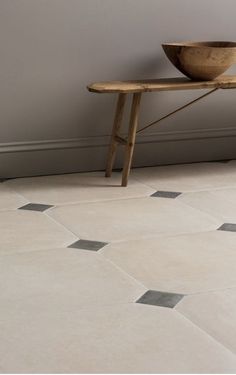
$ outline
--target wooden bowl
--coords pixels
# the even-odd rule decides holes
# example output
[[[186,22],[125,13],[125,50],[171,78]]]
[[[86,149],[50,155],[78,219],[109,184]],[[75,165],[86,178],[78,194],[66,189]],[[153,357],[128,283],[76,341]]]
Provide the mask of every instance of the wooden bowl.
[[[212,80],[225,72],[232,64],[236,63],[236,42],[220,41],[214,41],[212,42],[193,42],[171,43],[166,43],[162,44],[165,53],[175,67],[188,77],[194,80]]]

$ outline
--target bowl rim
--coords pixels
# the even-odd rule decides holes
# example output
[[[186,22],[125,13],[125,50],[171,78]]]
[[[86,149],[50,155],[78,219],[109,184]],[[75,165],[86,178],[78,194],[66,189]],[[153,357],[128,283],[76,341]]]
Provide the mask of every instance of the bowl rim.
[[[234,50],[236,47],[236,42],[232,41],[218,40],[211,41],[207,40],[208,41],[193,41],[173,42],[168,42],[162,43],[162,47],[166,46],[181,47],[201,48],[206,48],[225,49],[230,49]],[[222,46],[216,44],[229,44],[229,46],[225,45],[227,46],[222,45]]]

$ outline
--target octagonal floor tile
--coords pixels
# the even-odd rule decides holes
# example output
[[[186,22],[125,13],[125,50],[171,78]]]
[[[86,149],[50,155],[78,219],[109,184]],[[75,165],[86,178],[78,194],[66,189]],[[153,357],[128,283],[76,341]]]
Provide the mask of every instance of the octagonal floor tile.
[[[236,370],[236,356],[177,312],[166,309],[136,304],[128,304],[108,306],[77,310],[60,310],[52,305],[32,304],[29,309],[25,309],[26,300],[9,305],[2,311],[0,324],[1,334],[0,350],[1,358],[1,367],[5,373],[146,373],[230,373]],[[12,318],[9,322],[9,313]]]
[[[187,206],[176,200],[151,197],[146,198],[120,200],[94,203],[88,203],[57,207],[50,210],[48,214],[71,230],[83,239],[108,242],[113,241],[120,241],[128,239],[143,238],[165,233],[174,233],[204,231],[215,229],[223,223],[206,214]]]
[[[203,190],[211,189],[230,186],[236,186],[236,170],[224,163],[191,163],[193,164],[188,164],[165,166],[133,169],[131,176],[135,178],[139,181],[148,185],[157,190],[183,192]]]
[[[27,178],[20,178],[7,181],[5,184],[21,194],[31,202],[36,202],[46,204],[57,205],[77,202],[98,201],[103,200],[120,199],[132,197],[142,197],[149,196],[156,191],[152,188],[144,185],[134,179],[130,178],[129,184],[127,188],[121,187],[121,173],[113,172],[112,178],[105,178],[103,172],[93,172],[91,173],[81,173],[47,176]]]
[[[23,205],[28,203],[28,202],[25,198],[18,194],[10,188],[5,185],[5,183],[0,185],[0,210],[6,210],[15,209]]]
[[[194,208],[200,209],[200,210],[209,214],[217,218],[222,220],[224,222],[236,222],[236,188],[230,188],[226,189],[223,189],[190,193],[185,194],[181,195],[178,199],[184,203]]]
[[[65,228],[44,214],[39,212],[20,210],[10,211],[0,212],[0,254],[14,252],[30,251],[50,248],[59,247],[65,247],[76,241],[78,238]]]
[[[143,240],[129,241],[121,243],[111,244],[101,250],[101,253],[136,279],[144,284],[148,289],[166,292],[188,294],[231,287],[236,286],[236,233],[219,231],[181,235],[170,237],[159,237]]]
[[[90,305],[107,305],[120,302],[125,303],[134,301],[147,290],[146,288],[105,259],[95,253],[79,251],[75,249],[59,249],[61,248],[27,253],[5,255],[0,257],[0,283],[1,287],[0,294],[1,302],[3,305],[13,302],[17,304],[25,304],[25,308],[28,309],[35,305],[60,311],[68,312],[72,309],[76,310],[86,308]]]
[[[236,327],[235,323],[236,311],[236,288],[228,289],[186,297],[180,302],[176,308],[185,316],[202,329],[224,345],[226,347],[235,353],[236,353]]]

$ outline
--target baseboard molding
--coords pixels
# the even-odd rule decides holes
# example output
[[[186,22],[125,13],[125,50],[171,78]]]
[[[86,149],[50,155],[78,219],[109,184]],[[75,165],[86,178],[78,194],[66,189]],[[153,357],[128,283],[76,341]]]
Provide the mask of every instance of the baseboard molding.
[[[69,149],[106,147],[109,145],[110,137],[109,135],[104,135],[100,136],[94,136],[69,139],[44,140],[40,141],[13,142],[9,143],[0,143],[0,154],[5,153],[10,153],[40,151],[48,150]],[[228,127],[228,128],[189,130],[185,130],[173,132],[160,132],[141,134],[137,136],[136,144],[152,143],[167,142],[176,142],[184,140],[205,139],[209,138],[230,137],[236,137],[236,127]]]
[[[76,172],[94,170],[103,170],[105,166],[108,145],[111,137],[105,134],[104,136],[84,137],[73,139],[67,139],[4,143],[0,143],[0,177],[10,178],[13,177]],[[155,165],[173,164],[236,158],[236,127],[227,127],[225,128],[211,129],[187,130],[172,132],[166,132],[146,133],[138,135],[133,164],[135,167]],[[120,146],[115,166],[119,169],[122,165],[123,158],[122,147]]]

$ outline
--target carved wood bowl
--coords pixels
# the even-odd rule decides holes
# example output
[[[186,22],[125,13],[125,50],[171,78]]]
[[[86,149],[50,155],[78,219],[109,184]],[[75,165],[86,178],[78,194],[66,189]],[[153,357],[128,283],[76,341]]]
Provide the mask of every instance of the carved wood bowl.
[[[193,42],[171,43],[166,43],[162,44],[165,53],[174,66],[185,75],[193,80],[212,80],[225,72],[232,64],[236,63],[236,42],[222,41],[214,41],[210,42]]]

